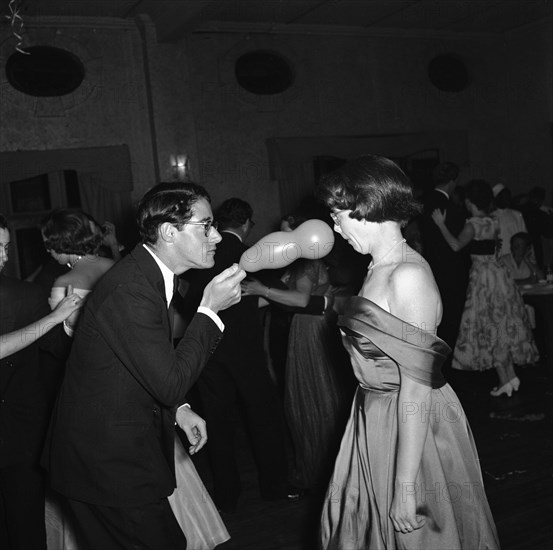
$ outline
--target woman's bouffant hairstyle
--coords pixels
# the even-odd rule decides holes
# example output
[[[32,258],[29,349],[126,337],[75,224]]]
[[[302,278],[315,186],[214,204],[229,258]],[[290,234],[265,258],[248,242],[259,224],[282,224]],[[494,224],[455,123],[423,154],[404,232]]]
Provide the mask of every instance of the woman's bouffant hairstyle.
[[[472,179],[464,186],[465,190],[465,197],[479,209],[488,214],[493,208],[493,191],[491,185],[486,181],[482,179]]]
[[[332,210],[351,210],[350,217],[359,220],[364,219],[368,221],[379,223],[390,221],[399,222],[404,227],[411,217],[421,213],[421,205],[414,199],[412,187],[408,177],[394,162],[384,157],[367,155],[349,161],[340,168],[329,174],[322,177],[316,192],[317,197]]]
[[[201,185],[193,183],[171,182],[169,183],[161,183],[150,189],[143,197],[138,205],[137,216],[137,222],[142,242],[148,244],[155,244],[158,239],[159,227],[164,223],[169,223],[173,225],[180,231],[183,227],[192,217],[192,207],[200,198],[212,202],[208,193]]]
[[[76,254],[80,255],[93,254],[97,254],[102,244],[102,236],[95,233],[92,228],[88,216],[82,210],[65,208],[54,210],[43,219],[41,223],[41,231],[46,249],[62,254]]]

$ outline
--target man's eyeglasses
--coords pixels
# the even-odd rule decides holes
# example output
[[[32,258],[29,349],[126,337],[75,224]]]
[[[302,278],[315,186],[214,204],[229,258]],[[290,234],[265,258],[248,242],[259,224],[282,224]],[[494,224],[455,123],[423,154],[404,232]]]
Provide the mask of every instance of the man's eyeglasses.
[[[191,222],[193,221],[186,222],[182,225],[194,225],[203,226],[205,236],[208,237],[211,230],[211,228],[217,229],[219,223],[213,220],[207,220],[205,221]]]

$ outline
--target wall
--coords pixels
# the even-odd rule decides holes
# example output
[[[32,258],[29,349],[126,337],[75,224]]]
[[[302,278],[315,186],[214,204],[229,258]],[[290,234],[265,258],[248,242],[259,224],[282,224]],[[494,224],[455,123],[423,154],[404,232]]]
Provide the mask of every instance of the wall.
[[[551,121],[550,79],[551,21],[506,37],[451,38],[371,36],[323,36],[215,34],[192,35],[179,44],[182,86],[172,87],[187,91],[179,112],[175,111],[175,123],[181,115],[189,133],[194,132],[196,147],[191,149],[195,175],[212,193],[215,205],[228,196],[240,196],[252,203],[256,211],[256,237],[273,228],[280,215],[278,184],[271,180],[266,140],[273,137],[341,136],[457,130],[466,131],[468,138],[468,162],[463,163],[461,178],[484,177],[492,182],[503,181],[516,193],[527,189],[529,185],[551,181],[551,136],[548,129]],[[275,50],[288,58],[296,68],[297,80],[292,89],[277,96],[256,96],[243,90],[236,84],[233,72],[235,59],[247,51],[257,48]],[[429,83],[426,72],[427,62],[437,54],[453,52],[465,59],[471,73],[472,85],[466,90],[456,94],[440,92]],[[528,80],[532,83],[532,101],[521,101],[521,95]],[[174,131],[169,124],[160,134]],[[160,159],[169,152],[161,150]]]
[[[62,149],[127,144],[130,150],[134,185],[139,192],[150,186],[156,178],[148,99],[144,68],[141,32],[136,23],[103,18],[86,20],[71,18],[57,19],[43,18],[38,20],[26,19],[26,44],[55,46],[72,52],[83,61],[86,71],[85,81],[75,92],[59,98],[37,98],[25,95],[13,89],[7,81],[4,71],[0,74],[0,115],[2,123],[2,132],[0,136],[0,151]],[[3,66],[14,51],[15,43],[6,26],[0,30],[0,58]]]
[[[507,35],[506,56],[510,61],[508,72],[508,85],[504,91],[509,99],[509,110],[506,114],[508,125],[506,132],[509,158],[507,165],[511,182],[519,188],[530,188],[536,185],[544,186],[547,191],[547,203],[551,206],[553,173],[553,20],[525,27]]]
[[[271,177],[266,142],[268,138],[346,136],[417,132],[465,131],[468,137],[468,158],[462,167],[462,179],[478,176],[507,183],[517,193],[535,184],[549,185],[552,179],[551,143],[552,99],[552,20],[499,37],[434,36],[287,35],[193,34],[177,44],[157,44],[153,27],[145,17],[129,22],[107,19],[43,19],[27,22],[31,40],[68,49],[85,60],[87,74],[84,85],[71,95],[55,100],[31,98],[13,90],[0,73],[1,151],[87,147],[128,144],[131,154],[135,199],[158,179],[173,179],[170,156],[182,152],[190,157],[192,177],[210,189],[215,207],[228,196],[241,196],[252,203],[256,209],[254,239],[273,228],[280,215],[278,184]],[[234,80],[234,61],[244,52],[259,48],[276,50],[293,62],[297,76],[295,85],[282,95],[258,97],[241,89]],[[429,84],[426,73],[427,62],[439,53],[455,52],[468,62],[473,84],[460,94],[439,92]],[[15,43],[4,26],[0,31],[0,56],[4,64]]]

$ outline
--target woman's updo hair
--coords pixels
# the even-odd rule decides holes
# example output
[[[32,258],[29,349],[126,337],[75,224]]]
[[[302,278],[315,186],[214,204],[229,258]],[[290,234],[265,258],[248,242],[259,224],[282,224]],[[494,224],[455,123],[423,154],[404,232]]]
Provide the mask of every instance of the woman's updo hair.
[[[79,209],[55,209],[43,219],[41,223],[41,231],[46,249],[61,254],[93,255],[97,254],[103,241],[103,237],[94,232],[93,228],[88,216]]]
[[[409,179],[397,164],[387,158],[373,155],[368,155],[351,160],[335,171],[322,177],[316,191],[317,197],[331,210],[351,210],[350,217],[359,220],[364,219],[368,221],[379,223],[390,221],[399,222],[403,227],[414,216],[421,212],[421,206],[414,198],[411,184]]]
[[[492,212],[493,204],[493,191],[491,185],[486,181],[482,179],[472,179],[464,186],[465,192],[465,197],[479,209],[486,213]]]

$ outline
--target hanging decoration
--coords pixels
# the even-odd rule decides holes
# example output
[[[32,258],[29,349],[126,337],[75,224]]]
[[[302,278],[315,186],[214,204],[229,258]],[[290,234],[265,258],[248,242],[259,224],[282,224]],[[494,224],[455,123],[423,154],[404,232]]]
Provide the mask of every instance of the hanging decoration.
[[[24,22],[22,16],[20,15],[21,7],[19,4],[18,0],[10,0],[8,7],[10,11],[10,15],[5,16],[10,22],[11,30],[13,35],[17,41],[17,43],[15,47],[16,51],[26,55],[30,55],[30,52],[24,50],[22,46],[23,42],[23,36]]]

